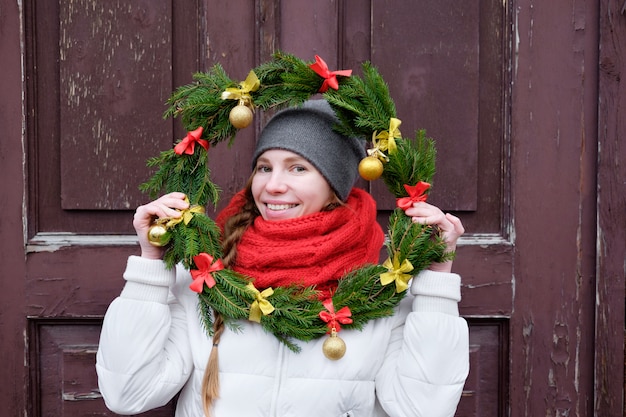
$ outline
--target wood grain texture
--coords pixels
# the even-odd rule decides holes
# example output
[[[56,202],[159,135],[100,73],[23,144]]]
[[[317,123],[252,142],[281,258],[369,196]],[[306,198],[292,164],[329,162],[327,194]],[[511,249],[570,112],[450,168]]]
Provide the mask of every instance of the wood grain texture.
[[[626,86],[620,81],[626,58],[626,17],[622,2],[607,0],[601,0],[600,5],[600,30],[598,136],[599,151],[598,160],[598,202],[596,314],[595,345],[594,413],[598,416],[620,416],[625,414],[624,397],[625,382],[624,373],[624,307],[626,243],[626,146],[626,121],[624,117]]]

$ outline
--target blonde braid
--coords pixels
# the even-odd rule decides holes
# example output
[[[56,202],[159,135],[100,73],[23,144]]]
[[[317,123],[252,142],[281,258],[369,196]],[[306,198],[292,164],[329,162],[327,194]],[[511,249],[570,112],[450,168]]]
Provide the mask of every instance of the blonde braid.
[[[252,197],[250,187],[251,181],[249,181],[246,190],[247,201],[243,206],[240,212],[236,214],[227,220],[224,226],[224,235],[222,245],[223,254],[222,259],[223,264],[227,268],[231,267],[235,264],[237,252],[237,245],[247,228],[259,214]],[[219,396],[219,369],[218,346],[222,335],[225,329],[224,321],[220,313],[214,310],[213,333],[213,344],[204,374],[201,387],[204,413],[206,417],[211,417],[210,411],[214,402]]]

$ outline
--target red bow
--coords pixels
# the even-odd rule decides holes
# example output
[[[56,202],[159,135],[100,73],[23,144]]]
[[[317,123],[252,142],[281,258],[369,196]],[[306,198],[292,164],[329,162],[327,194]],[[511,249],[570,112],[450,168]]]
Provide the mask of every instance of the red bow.
[[[405,210],[411,207],[413,203],[426,201],[428,196],[427,197],[426,191],[430,188],[430,184],[422,181],[414,186],[410,186],[404,183],[404,187],[410,196],[408,197],[397,198],[397,206]]]
[[[350,318],[351,314],[350,308],[346,306],[342,308],[335,314],[333,303],[331,297],[323,302],[324,307],[329,311],[322,311],[319,313],[319,317],[328,324],[329,331],[326,333],[331,333],[332,329],[335,329],[338,333],[341,328],[339,323],[344,324],[350,324],[354,321]]]
[[[195,292],[202,293],[205,283],[211,289],[216,283],[212,273],[224,269],[223,262],[219,259],[213,263],[214,258],[210,255],[206,253],[201,253],[193,257],[195,265],[198,269],[190,271],[193,281],[189,288]]]
[[[190,155],[194,154],[195,146],[196,142],[206,149],[208,150],[209,146],[209,142],[206,140],[200,139],[203,131],[203,127],[201,126],[194,130],[195,131],[188,132],[187,136],[183,139],[175,146],[174,150],[176,154],[181,155],[184,153]]]
[[[352,70],[329,71],[328,67],[325,61],[317,55],[315,55],[316,62],[308,66],[319,75],[325,79],[319,90],[320,94],[326,92],[329,86],[337,91],[339,87],[338,81],[336,75],[347,76],[351,76]]]

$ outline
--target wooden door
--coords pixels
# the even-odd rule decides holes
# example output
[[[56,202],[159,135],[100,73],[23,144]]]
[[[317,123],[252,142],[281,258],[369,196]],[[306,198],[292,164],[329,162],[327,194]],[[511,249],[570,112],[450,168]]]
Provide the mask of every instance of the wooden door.
[[[0,56],[11,58],[2,61],[0,120],[1,213],[0,342],[5,364],[0,399],[10,415],[49,416],[109,415],[97,390],[94,361],[102,315],[123,284],[121,277],[127,255],[138,252],[131,224],[133,209],[145,200],[136,187],[149,176],[144,160],[167,148],[183,134],[176,120],[162,120],[163,104],[174,87],[191,81],[191,73],[220,62],[233,79],[244,79],[248,71],[280,49],[311,61],[317,53],[334,69],[357,69],[362,61],[369,60],[384,74],[397,105],[404,137],[421,127],[436,140],[439,158],[431,201],[463,218],[467,231],[459,247],[455,268],[463,277],[461,312],[470,324],[471,372],[456,416],[554,416],[621,415],[623,342],[615,342],[613,326],[624,327],[624,300],[613,291],[623,289],[623,228],[606,231],[612,224],[624,225],[624,200],[618,192],[597,198],[596,183],[619,188],[624,176],[614,163],[625,156],[616,139],[625,133],[610,105],[600,106],[600,122],[611,123],[608,129],[598,124],[598,22],[615,27],[604,31],[603,98],[620,99],[618,61],[624,51],[624,31],[613,17],[620,13],[611,2],[535,1],[321,0],[169,0],[63,0],[15,2],[0,0]],[[266,117],[258,114],[254,128],[239,133],[235,147],[216,146],[210,160],[215,181],[223,188],[222,203],[239,190],[246,178],[255,136]],[[382,223],[395,205],[381,183],[362,183],[378,200]],[[598,130],[606,147],[596,167]],[[173,404],[145,415],[173,415]],[[596,252],[596,237],[614,256]],[[596,283],[598,287],[598,326],[594,323]],[[596,235],[597,200],[603,231]]]
[[[190,82],[192,73],[198,70],[201,60],[200,44],[202,9],[197,1],[175,2],[168,0],[112,1],[74,0],[70,1],[28,1],[24,6],[26,89],[27,184],[25,289],[22,312],[26,319],[26,329],[30,415],[54,416],[109,415],[99,393],[94,368],[101,318],[111,300],[119,294],[121,273],[128,255],[137,252],[131,221],[134,208],[146,200],[137,187],[150,173],[144,161],[160,149],[167,149],[183,131],[173,121],[162,119],[165,102],[175,86]],[[150,414],[156,416],[173,415],[171,405]]]

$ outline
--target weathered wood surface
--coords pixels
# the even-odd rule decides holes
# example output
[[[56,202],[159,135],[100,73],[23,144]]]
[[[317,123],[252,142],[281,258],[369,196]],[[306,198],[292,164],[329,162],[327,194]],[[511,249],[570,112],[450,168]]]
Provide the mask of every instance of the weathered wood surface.
[[[25,339],[25,320],[22,309],[26,292],[23,280],[25,273],[25,258],[23,246],[24,235],[23,210],[24,180],[23,154],[25,147],[23,132],[21,54],[19,8],[18,2],[12,1],[0,0],[0,56],[2,56],[0,83],[1,98],[0,113],[0,177],[2,181],[0,188],[0,259],[0,332],[0,352],[3,362],[0,372],[2,380],[6,382],[0,392],[0,400],[3,415],[20,415],[26,406],[25,400],[28,390],[27,376],[24,365]]]
[[[626,59],[626,4],[620,1],[602,0],[600,4],[600,33],[598,125],[598,185],[597,275],[597,286],[595,327],[595,337],[594,416],[625,416],[624,395],[625,382],[624,373],[624,316],[626,241],[626,120],[624,116],[626,108],[626,85],[620,80]]]
[[[515,251],[514,264],[515,299],[511,327],[511,359],[510,404],[512,417],[592,416],[594,346],[593,339],[595,288],[597,116],[598,29],[597,3],[566,0],[548,2],[520,1],[514,3],[515,20],[512,68],[512,118],[511,122],[512,194]]]
[[[463,299],[460,308],[472,325],[472,371],[458,416],[619,416],[623,415],[624,353],[624,260],[626,256],[625,132],[621,106],[626,94],[621,78],[626,38],[626,16],[619,1],[530,0],[490,1],[468,4],[465,32],[477,36],[469,21],[479,22],[478,49],[467,43],[463,49],[480,62],[470,62],[470,76],[479,71],[478,129],[476,154],[463,166],[478,167],[463,180],[473,181],[469,208],[477,210],[460,213],[469,231],[454,267],[463,275]],[[0,391],[0,401],[11,415],[37,415],[58,408],[56,393],[37,392],[40,380],[62,382],[46,371],[63,351],[72,370],[83,365],[93,348],[99,318],[109,302],[119,291],[125,256],[136,251],[131,238],[132,197],[126,195],[125,177],[109,173],[116,163],[123,170],[145,156],[137,154],[111,158],[104,166],[89,166],[99,159],[72,147],[80,145],[69,125],[72,111],[85,122],[99,106],[98,96],[122,106],[106,107],[108,122],[138,94],[120,78],[107,95],[97,96],[97,87],[118,80],[112,59],[107,60],[111,74],[99,69],[100,81],[85,84],[90,109],[71,103],[80,98],[62,94],[60,85],[90,81],[85,74],[71,74],[59,82],[59,74],[86,65],[80,54],[90,53],[80,46],[80,29],[71,24],[90,21],[70,13],[75,6],[102,2],[82,0],[73,2],[0,0],[1,111],[0,174],[2,178],[0,262],[0,350],[6,359],[1,378],[15,383]],[[220,62],[234,78],[243,79],[249,70],[279,48],[307,57],[320,52],[332,67],[354,68],[363,60],[374,59],[394,86],[406,71],[398,71],[392,52],[409,56],[417,43],[408,14],[426,11],[389,1],[335,0],[250,0],[175,2],[132,1],[135,14],[122,15],[138,24],[127,34],[144,30],[145,23],[170,21],[172,54],[149,40],[169,38],[162,33],[150,33],[136,51],[164,53],[174,68],[160,85],[189,83],[192,71]],[[256,128],[239,133],[237,148],[215,147],[210,163],[217,183],[225,185],[223,202],[236,192],[249,174],[248,165],[256,133],[268,116],[257,114]],[[68,159],[72,154],[92,157],[78,170],[104,176],[123,192],[99,190],[91,198],[68,189],[79,179]],[[148,71],[145,53],[137,58],[126,56],[128,68],[147,69],[144,76],[157,77],[161,71]],[[463,8],[447,9],[445,2],[430,3],[429,12],[463,17]],[[100,40],[119,39],[122,45],[132,38],[99,26]],[[182,137],[178,122],[165,126],[165,144]],[[105,147],[123,145],[123,139],[106,134],[95,141]],[[113,130],[123,132],[132,127],[125,113]],[[400,103],[410,103],[411,92],[399,87]],[[64,350],[69,339],[89,346]],[[401,57],[408,67],[424,61]],[[90,410],[89,397],[78,396],[84,400],[79,407]],[[447,175],[450,162],[446,159],[439,166]],[[59,53],[76,54],[61,63]],[[429,30],[454,31],[441,24]],[[119,1],[112,8],[122,12],[125,2]],[[375,184],[370,189],[379,197],[382,188]],[[466,79],[463,85],[476,87],[475,79]],[[63,185],[66,191],[66,211],[62,207]],[[406,120],[402,126],[418,125],[419,121]],[[162,6],[159,17],[148,12]],[[70,36],[58,40],[63,27]],[[68,402],[78,397],[66,390]],[[174,7],[171,19],[162,15]],[[444,110],[442,120],[451,118]]]

